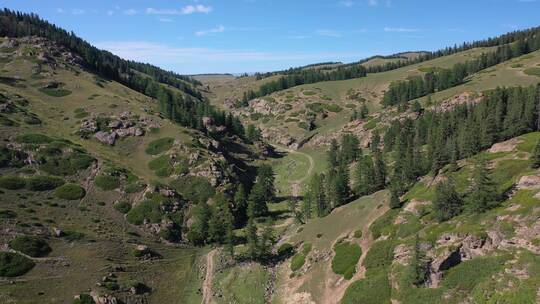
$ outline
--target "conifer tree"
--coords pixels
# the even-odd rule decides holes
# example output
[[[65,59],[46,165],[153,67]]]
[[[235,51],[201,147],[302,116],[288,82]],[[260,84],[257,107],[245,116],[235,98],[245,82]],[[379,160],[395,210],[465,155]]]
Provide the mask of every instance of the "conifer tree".
[[[472,212],[479,213],[483,212],[494,207],[498,204],[496,189],[494,184],[491,179],[489,170],[487,166],[487,162],[484,157],[480,157],[476,162],[472,179],[472,183],[468,200],[468,207]]]
[[[455,186],[452,180],[448,180],[440,183],[436,186],[436,193],[434,203],[434,209],[436,218],[440,222],[448,220],[462,212],[463,202],[459,194],[455,191]]]
[[[255,216],[254,207],[255,209],[254,203],[250,200],[248,203],[248,221],[246,227],[246,238],[248,250],[248,254],[251,259],[255,259],[257,257],[258,249],[258,242],[257,228],[255,222]]]
[[[532,167],[535,168],[539,168],[540,166],[540,139],[539,139],[536,144],[531,154]]]
[[[401,207],[401,204],[400,199],[398,193],[396,189],[391,189],[390,192],[390,201],[389,205],[391,209],[396,209]]]

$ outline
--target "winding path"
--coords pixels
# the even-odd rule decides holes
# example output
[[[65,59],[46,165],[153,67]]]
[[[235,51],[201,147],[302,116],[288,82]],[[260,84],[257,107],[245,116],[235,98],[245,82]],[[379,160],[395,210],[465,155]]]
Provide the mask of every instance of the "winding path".
[[[217,252],[217,249],[213,249],[207,254],[206,259],[206,272],[204,281],[202,287],[202,304],[208,304],[212,303],[212,289],[214,270],[214,257]]]

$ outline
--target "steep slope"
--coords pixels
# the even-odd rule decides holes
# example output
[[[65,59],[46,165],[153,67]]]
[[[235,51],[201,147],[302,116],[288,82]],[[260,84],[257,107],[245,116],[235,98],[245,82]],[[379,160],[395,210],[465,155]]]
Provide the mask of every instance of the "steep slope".
[[[10,244],[26,235],[37,238],[52,249],[43,256],[29,258],[34,267],[27,273],[15,273],[17,278],[4,278],[0,285],[3,302],[34,303],[36,298],[51,302],[69,302],[74,295],[90,293],[94,296],[112,294],[119,300],[136,303],[136,301],[198,303],[201,297],[198,291],[201,282],[198,265],[203,250],[169,242],[185,242],[191,207],[194,202],[205,199],[216,191],[227,191],[238,181],[237,170],[250,170],[244,162],[256,156],[240,141],[223,139],[220,143],[199,131],[183,127],[162,117],[156,100],[141,94],[119,83],[99,77],[81,65],[82,59],[75,53],[51,41],[37,37],[0,39],[0,114],[1,126],[0,205],[2,221],[1,243],[9,250],[17,252],[16,257],[26,254],[24,249]],[[24,261],[8,266],[18,269]],[[220,127],[208,121],[208,129]],[[227,150],[228,146],[237,147],[235,151]]]

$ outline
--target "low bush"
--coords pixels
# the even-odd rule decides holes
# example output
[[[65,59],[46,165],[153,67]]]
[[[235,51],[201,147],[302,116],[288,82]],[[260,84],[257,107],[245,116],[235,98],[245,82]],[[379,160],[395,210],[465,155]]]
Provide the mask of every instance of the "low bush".
[[[76,184],[68,183],[70,184],[65,184],[55,190],[54,195],[58,198],[68,200],[75,200],[83,198],[86,194],[86,193],[85,189]]]
[[[55,189],[61,186],[65,183],[63,179],[57,177],[47,176],[34,176],[27,179],[26,184],[27,189],[33,191],[47,191]]]
[[[131,204],[127,202],[123,201],[121,202],[117,202],[119,203],[114,204],[114,208],[118,211],[124,214],[127,214],[131,209]]]
[[[16,253],[8,252],[0,252],[0,277],[13,277],[20,276],[26,273],[34,267],[35,263],[31,260],[24,256]]]
[[[36,237],[30,236],[19,236],[9,242],[9,246],[13,249],[21,252],[29,256],[34,257],[42,257],[47,255],[52,250],[48,243],[41,239]]]
[[[153,223],[156,223],[160,221],[162,216],[159,202],[152,200],[146,200],[133,207],[127,214],[127,218],[128,222],[133,223],[131,224],[139,225],[143,223],[145,219],[146,219]]]
[[[390,304],[391,288],[386,273],[380,272],[375,275],[357,281],[351,284],[347,289],[341,301],[342,304],[354,304],[358,303],[367,304]]]
[[[165,138],[161,138],[150,142],[145,150],[146,153],[152,155],[156,155],[164,152],[170,149],[172,146],[174,142],[174,138],[167,137]]]
[[[192,202],[198,203],[205,202],[214,195],[215,189],[211,185],[207,179],[203,177],[191,176],[187,176],[172,182],[171,185],[174,189],[180,193],[187,199]]]
[[[0,188],[2,188],[10,190],[18,190],[24,188],[26,184],[26,180],[24,178],[16,176],[3,176],[1,177],[0,178]]]
[[[113,190],[118,188],[120,185],[120,181],[118,177],[117,176],[105,175],[99,175],[95,177],[94,183],[95,185],[102,190],[107,191]]]
[[[53,141],[53,139],[45,135],[36,133],[29,133],[31,134],[26,134],[20,135],[16,137],[16,141],[20,143],[37,144],[43,144],[48,143]]]

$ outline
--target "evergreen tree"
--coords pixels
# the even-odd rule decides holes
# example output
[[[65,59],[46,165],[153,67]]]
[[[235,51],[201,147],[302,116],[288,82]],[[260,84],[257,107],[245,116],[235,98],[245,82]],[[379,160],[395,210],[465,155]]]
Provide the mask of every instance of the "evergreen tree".
[[[260,258],[265,259],[266,259],[271,256],[273,247],[275,242],[275,238],[273,229],[272,227],[273,225],[271,221],[267,221],[265,225],[265,227],[260,238],[259,249],[259,250],[258,254]]]
[[[494,184],[491,179],[489,170],[487,166],[486,158],[480,157],[476,162],[473,174],[472,183],[468,200],[468,208],[473,212],[478,213],[483,212],[498,205],[496,189]]]
[[[540,166],[540,140],[538,140],[531,154],[532,167],[535,168],[539,168]]]
[[[391,189],[390,192],[390,202],[389,204],[391,209],[396,209],[401,207],[401,203],[397,190],[393,189]]]
[[[210,209],[206,202],[202,202],[193,207],[193,218],[194,222],[189,231],[187,237],[190,242],[195,245],[204,245],[208,237],[208,222],[211,215]]]
[[[436,193],[434,203],[434,209],[436,218],[440,222],[448,220],[462,212],[463,204],[462,200],[459,194],[456,192],[454,184],[452,180],[448,180],[440,183],[436,186]]]
[[[336,139],[332,139],[329,151],[327,153],[327,158],[330,168],[331,169],[332,169],[336,168],[339,164],[339,147],[338,143]]]
[[[424,253],[421,248],[419,238],[416,234],[415,238],[412,257],[411,258],[411,265],[413,269],[412,280],[413,284],[418,287],[425,283],[428,277],[429,267],[428,263],[426,262],[426,258]]]
[[[366,104],[364,103],[363,103],[361,108],[360,111],[360,118],[362,119],[366,119],[369,113],[369,110]]]
[[[255,222],[255,214],[254,210],[255,208],[254,203],[250,200],[248,203],[248,221],[246,227],[246,238],[248,250],[248,254],[251,259],[256,259],[258,252],[258,242],[257,228]]]
[[[246,193],[243,184],[240,183],[235,193],[234,198],[234,213],[235,223],[238,227],[245,223],[247,220],[247,204],[248,206]]]
[[[217,193],[214,197],[214,205],[212,209],[212,214],[209,221],[208,228],[208,237],[211,242],[216,242],[222,244],[224,243],[228,227],[228,217],[230,214],[229,203],[225,195],[221,193]]]

